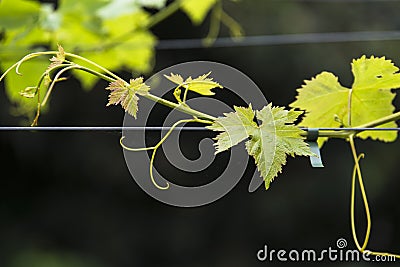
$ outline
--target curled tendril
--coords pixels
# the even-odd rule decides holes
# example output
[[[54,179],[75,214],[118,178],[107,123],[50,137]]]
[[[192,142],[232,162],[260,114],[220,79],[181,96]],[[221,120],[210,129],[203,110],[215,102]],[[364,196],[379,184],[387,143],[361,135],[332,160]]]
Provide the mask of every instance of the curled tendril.
[[[384,256],[399,258],[400,260],[400,255],[386,252],[379,252],[366,250],[368,243],[370,235],[371,229],[371,216],[367,196],[364,185],[361,170],[359,163],[360,161],[365,155],[362,153],[358,155],[356,149],[354,141],[354,135],[350,135],[349,139],[350,145],[352,151],[354,162],[354,166],[353,170],[352,179],[350,209],[351,225],[352,235],[355,243],[358,250],[363,253],[368,251],[369,255]],[[358,182],[360,189],[362,197],[367,223],[367,227],[364,239],[363,245],[361,247],[357,237],[354,214],[355,212],[355,197],[356,177],[358,178]]]
[[[150,178],[155,187],[161,190],[165,190],[169,188],[169,184],[167,181],[165,186],[161,186],[155,181],[153,171],[154,162],[156,153],[159,147],[165,142],[172,132],[179,124],[186,123],[194,122],[210,124],[211,123],[210,121],[199,119],[195,117],[194,119],[186,119],[180,120],[174,123],[169,130],[165,135],[156,145],[152,147],[136,148],[132,148],[124,144],[123,141],[125,139],[125,135],[120,138],[120,144],[125,150],[134,152],[145,151],[153,150],[150,160],[150,166],[149,168]]]
[[[43,73],[40,77],[38,83],[36,87],[35,95],[37,95],[37,107],[36,114],[32,123],[31,126],[36,126],[41,112],[41,108],[47,103],[50,96],[56,83],[64,80],[67,78],[61,77],[62,74],[69,70],[75,69],[84,71],[95,75],[107,81],[111,82],[119,78],[118,76],[101,66],[92,61],[85,58],[72,53],[65,53],[65,55],[73,58],[81,60],[87,64],[100,70],[101,72],[97,71],[81,65],[77,64],[65,59],[58,64],[54,65],[50,64],[50,65]],[[4,79],[7,74],[14,69],[18,75],[22,75],[20,68],[22,64],[37,57],[49,55],[57,55],[60,51],[46,51],[44,52],[37,52],[29,54],[25,56],[20,60],[7,69],[0,77],[0,81]],[[50,79],[49,80],[49,84],[44,84],[46,88],[48,86],[46,94],[42,101],[41,98],[40,90],[44,82],[46,83],[46,78]],[[54,71],[56,73],[53,79],[50,77]]]

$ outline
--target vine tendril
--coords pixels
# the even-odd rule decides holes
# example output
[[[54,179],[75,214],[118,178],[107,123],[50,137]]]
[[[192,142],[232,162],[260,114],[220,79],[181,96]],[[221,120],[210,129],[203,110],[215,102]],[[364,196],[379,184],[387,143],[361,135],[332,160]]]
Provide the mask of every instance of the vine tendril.
[[[369,240],[371,229],[371,216],[367,196],[363,181],[361,170],[359,162],[364,156],[363,152],[357,156],[357,153],[354,141],[354,135],[349,135],[349,141],[354,161],[354,165],[352,177],[351,195],[350,206],[350,215],[352,235],[357,248],[361,253],[367,252],[371,255],[387,256],[392,257],[399,258],[400,260],[400,255],[386,252],[379,252],[367,250],[366,249]],[[363,245],[361,247],[356,233],[355,216],[355,198],[356,176],[357,178],[362,198],[365,213],[367,222],[367,227],[364,239]]]
[[[179,124],[186,123],[194,122],[201,123],[209,124],[212,122],[205,120],[199,119],[195,117],[192,119],[183,119],[178,121],[173,124],[169,130],[165,135],[156,145],[152,147],[136,148],[132,148],[124,144],[123,141],[125,139],[125,135],[120,138],[120,143],[122,147],[126,150],[135,152],[153,150],[150,160],[150,176],[151,180],[155,187],[156,187],[161,190],[165,190],[169,188],[169,183],[167,182],[165,186],[158,185],[154,177],[153,170],[154,162],[156,153],[158,149],[167,139],[173,131]]]

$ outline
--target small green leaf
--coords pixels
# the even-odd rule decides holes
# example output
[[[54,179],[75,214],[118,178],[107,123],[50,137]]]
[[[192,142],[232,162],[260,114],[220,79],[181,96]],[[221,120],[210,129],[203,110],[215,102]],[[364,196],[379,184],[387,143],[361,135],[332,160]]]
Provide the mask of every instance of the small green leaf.
[[[178,86],[183,84],[184,82],[184,80],[181,75],[177,74],[175,74],[171,73],[170,76],[166,75],[163,76],[172,82],[178,85]]]
[[[123,80],[118,80],[109,84],[109,85],[106,89],[111,91],[109,95],[109,100],[107,106],[121,104],[124,110],[134,117],[136,118],[136,116],[138,109],[138,102],[139,98],[137,94],[141,95],[145,95],[151,89],[143,81],[142,77],[135,79],[131,79],[129,85],[126,85]]]
[[[197,25],[201,24],[210,10],[215,4],[218,0],[185,0],[183,1],[182,2],[182,10],[188,15],[191,20],[193,24]]]
[[[208,78],[208,76],[212,73],[210,72],[208,73],[200,76],[194,79],[193,80],[190,76],[185,82],[184,87],[187,86],[188,90],[199,93],[199,94],[204,95],[214,95],[215,93],[211,91],[211,89],[218,88],[224,88],[218,83],[213,81],[213,78]]]
[[[167,79],[174,83],[178,85],[177,87],[182,87],[187,89],[187,90],[195,92],[202,95],[214,95],[215,93],[211,90],[215,88],[224,88],[220,84],[214,81],[213,82],[213,78],[208,78],[208,76],[212,73],[210,72],[208,73],[200,76],[194,79],[193,80],[190,76],[184,81],[182,77],[178,74],[175,74],[171,73],[170,76],[166,75],[164,75]]]
[[[253,134],[257,125],[253,120],[255,115],[250,104],[249,108],[241,107],[234,107],[235,111],[236,112],[224,113],[225,117],[220,117],[215,120],[213,124],[206,127],[211,130],[222,132],[215,138],[216,142],[214,145],[216,148],[216,154],[221,152],[227,150],[233,146],[241,142]]]

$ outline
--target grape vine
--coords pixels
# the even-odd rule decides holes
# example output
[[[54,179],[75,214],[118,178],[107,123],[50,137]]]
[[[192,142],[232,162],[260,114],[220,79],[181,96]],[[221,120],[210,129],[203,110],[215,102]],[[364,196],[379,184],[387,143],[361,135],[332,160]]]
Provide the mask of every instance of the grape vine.
[[[349,142],[354,162],[354,166],[351,183],[350,216],[352,233],[355,244],[360,252],[368,252],[373,255],[382,255],[400,258],[400,255],[384,252],[372,252],[367,250],[371,227],[371,216],[359,160],[365,156],[357,152],[354,140],[357,137],[363,139],[369,138],[386,142],[391,142],[397,139],[397,132],[377,131],[363,131],[359,128],[372,127],[397,127],[395,121],[400,119],[400,112],[393,113],[396,108],[391,104],[395,94],[391,91],[400,87],[400,70],[389,60],[382,57],[366,56],[353,60],[352,67],[354,82],[351,88],[343,88],[335,74],[323,72],[305,83],[298,91],[297,99],[290,106],[292,110],[270,104],[259,110],[253,110],[251,103],[246,107],[234,107],[234,111],[217,118],[191,107],[187,104],[188,90],[201,95],[211,96],[224,87],[211,77],[212,73],[207,73],[195,78],[189,77],[185,79],[178,74],[172,73],[164,77],[175,84],[174,94],[176,102],[167,100],[152,94],[151,89],[144,81],[142,77],[135,78],[127,82],[106,68],[82,56],[67,52],[59,44],[58,51],[47,51],[28,54],[4,72],[0,81],[15,69],[17,74],[21,74],[20,69],[22,64],[40,56],[52,56],[47,68],[38,79],[38,83],[21,91],[20,96],[27,98],[36,98],[36,115],[31,126],[37,126],[41,111],[48,101],[53,89],[57,82],[64,80],[63,73],[72,70],[86,72],[109,82],[109,86],[105,89],[110,91],[107,105],[121,105],[126,112],[136,118],[138,111],[138,103],[142,97],[187,114],[190,118],[177,121],[160,141],[154,147],[132,148],[124,144],[124,135],[119,141],[123,148],[130,151],[152,151],[149,169],[150,176],[154,186],[161,190],[167,190],[170,184],[158,185],[153,176],[153,164],[158,149],[169,136],[174,128],[183,123],[193,122],[205,124],[208,129],[219,133],[215,138],[215,153],[222,153],[245,140],[247,153],[253,157],[267,189],[286,163],[287,156],[314,156],[305,140],[307,133],[307,127],[328,129],[321,132],[318,140],[320,147],[330,138],[341,138]],[[360,189],[367,221],[367,228],[362,244],[358,240],[355,223],[355,199],[356,181]],[[345,127],[351,129],[341,130],[328,130],[334,127]],[[300,125],[294,124],[303,115]]]
[[[195,26],[201,25],[210,12],[210,29],[204,40],[205,45],[211,45],[218,35],[221,24],[228,28],[232,37],[241,37],[242,29],[238,23],[224,11],[223,0],[177,0],[173,1],[161,0],[140,0],[124,1],[112,0],[108,1],[88,0],[84,1],[64,0],[56,1],[57,5],[51,3],[27,0],[1,0],[0,5],[0,68],[5,70],[23,56],[34,51],[42,52],[48,50],[57,50],[57,43],[62,43],[65,49],[76,53],[99,64],[112,71],[126,70],[132,73],[148,73],[153,69],[155,49],[157,42],[157,36],[152,32],[153,28],[177,12],[182,11]],[[45,59],[24,63],[24,69],[32,75],[22,80],[16,75],[8,75],[5,81],[5,85],[7,96],[14,105],[13,113],[31,119],[36,109],[36,105],[25,98],[20,98],[19,91],[35,81],[35,75],[39,75],[48,67],[48,63]],[[81,83],[84,89],[89,90],[94,86],[99,77],[78,71],[74,67],[70,67],[74,75]],[[31,95],[31,89],[26,91],[26,97]],[[48,78],[44,76],[44,83],[48,82]],[[126,56],[126,50],[130,55]]]

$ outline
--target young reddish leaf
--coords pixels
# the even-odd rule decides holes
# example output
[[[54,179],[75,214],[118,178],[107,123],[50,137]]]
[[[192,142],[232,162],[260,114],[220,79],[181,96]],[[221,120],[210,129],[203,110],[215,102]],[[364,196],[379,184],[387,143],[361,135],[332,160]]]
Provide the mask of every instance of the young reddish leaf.
[[[50,59],[51,63],[48,69],[51,69],[61,64],[65,61],[65,53],[64,48],[60,45],[58,43],[58,53],[57,51],[56,56],[54,56]]]

